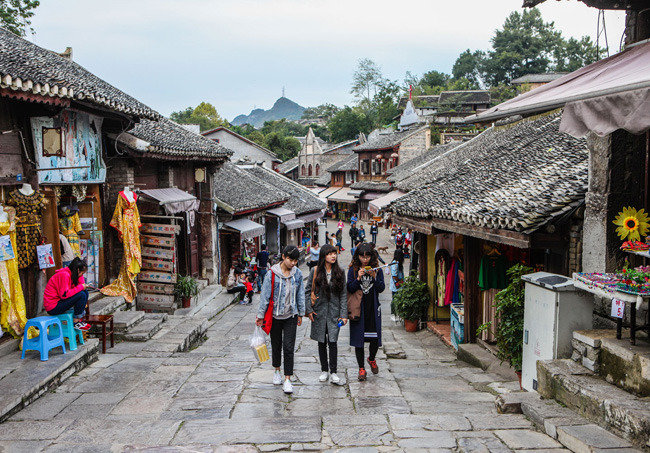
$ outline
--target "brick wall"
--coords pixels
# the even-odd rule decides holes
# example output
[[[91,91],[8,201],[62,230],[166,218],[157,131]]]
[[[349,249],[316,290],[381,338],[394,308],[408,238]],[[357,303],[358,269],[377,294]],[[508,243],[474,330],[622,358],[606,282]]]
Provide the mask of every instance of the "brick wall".
[[[404,163],[420,155],[430,148],[431,144],[431,132],[429,128],[426,128],[402,141],[399,150],[399,164]]]

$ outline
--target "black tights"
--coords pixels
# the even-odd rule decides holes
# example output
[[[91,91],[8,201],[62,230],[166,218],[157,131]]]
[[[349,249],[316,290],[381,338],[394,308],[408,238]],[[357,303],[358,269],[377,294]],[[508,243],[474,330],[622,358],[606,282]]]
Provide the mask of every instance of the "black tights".
[[[369,342],[369,354],[368,359],[372,361],[375,360],[379,345],[378,339],[371,339]],[[364,368],[364,347],[355,347],[355,352],[359,368]]]

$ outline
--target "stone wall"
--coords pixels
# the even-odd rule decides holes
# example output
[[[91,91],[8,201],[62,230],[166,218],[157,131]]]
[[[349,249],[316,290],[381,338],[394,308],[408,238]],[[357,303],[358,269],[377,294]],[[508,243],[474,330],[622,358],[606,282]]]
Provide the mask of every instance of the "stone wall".
[[[407,162],[427,151],[431,146],[431,132],[429,128],[426,128],[402,141],[399,148],[399,164]]]

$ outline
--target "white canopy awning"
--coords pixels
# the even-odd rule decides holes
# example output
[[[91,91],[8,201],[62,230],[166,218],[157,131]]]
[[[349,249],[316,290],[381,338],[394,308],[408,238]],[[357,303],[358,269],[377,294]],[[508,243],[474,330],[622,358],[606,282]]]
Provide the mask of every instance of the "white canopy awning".
[[[292,230],[304,227],[305,223],[301,220],[297,219],[292,219],[294,220],[282,221],[283,226],[284,224],[288,230]]]
[[[277,216],[280,220],[282,222],[295,219],[297,217],[296,216],[295,212],[288,209],[281,207],[277,207],[279,208],[274,208],[266,211],[269,215],[270,214]]]
[[[147,189],[141,191],[142,194],[159,202],[159,203],[168,215],[173,215],[184,212],[187,212],[188,222],[187,229],[189,233],[191,227],[193,227],[195,222],[195,214],[199,208],[200,202],[194,195],[177,188],[161,188],[159,189]]]
[[[324,210],[323,210],[303,215],[297,217],[297,219],[301,220],[306,224],[322,218],[324,214]]]
[[[650,42],[643,42],[629,47],[620,53],[599,61],[559,78],[552,82],[530,91],[498,105],[482,113],[465,118],[467,122],[484,121],[491,121],[515,115],[528,115],[565,107],[560,130],[577,137],[583,137],[589,130],[601,136],[606,135],[618,129],[623,129],[635,134],[640,133],[650,128]]]
[[[356,203],[357,198],[349,194],[352,189],[348,187],[344,187],[328,197],[328,200],[336,202],[350,203]]]
[[[383,196],[370,201],[368,208],[369,211],[375,215],[379,215],[380,211],[387,206],[393,201],[399,198],[406,193],[399,190],[394,190]]]
[[[241,239],[248,239],[257,237],[262,236],[265,232],[265,227],[249,219],[236,219],[225,223],[224,227],[229,229],[238,231],[240,233]]]

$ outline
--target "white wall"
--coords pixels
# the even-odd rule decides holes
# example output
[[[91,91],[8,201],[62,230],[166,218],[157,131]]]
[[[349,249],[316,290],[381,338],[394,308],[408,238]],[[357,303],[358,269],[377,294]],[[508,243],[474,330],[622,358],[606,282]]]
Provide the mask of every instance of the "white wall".
[[[265,167],[272,169],[273,157],[257,147],[224,130],[220,130],[204,136],[207,138],[212,139],[218,139],[220,144],[234,152],[231,161],[236,162],[241,159],[247,159],[253,162],[258,162],[263,161]]]

